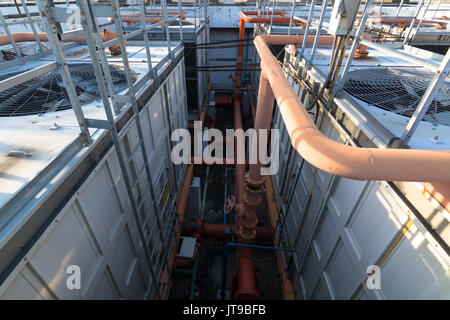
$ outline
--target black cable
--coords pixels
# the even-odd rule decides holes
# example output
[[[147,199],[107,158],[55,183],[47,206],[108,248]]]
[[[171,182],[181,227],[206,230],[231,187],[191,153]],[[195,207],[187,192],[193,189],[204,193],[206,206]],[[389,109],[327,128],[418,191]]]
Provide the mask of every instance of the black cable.
[[[208,50],[219,49],[230,48],[234,48],[245,47],[254,46],[254,44],[244,44],[240,45],[233,45],[215,46],[202,46],[190,47],[190,49],[203,49]]]
[[[254,40],[254,38],[249,38],[251,39],[237,40],[219,41],[204,43],[199,43],[192,46],[192,47],[201,46],[207,46],[211,45],[227,43],[242,42],[246,42]]]

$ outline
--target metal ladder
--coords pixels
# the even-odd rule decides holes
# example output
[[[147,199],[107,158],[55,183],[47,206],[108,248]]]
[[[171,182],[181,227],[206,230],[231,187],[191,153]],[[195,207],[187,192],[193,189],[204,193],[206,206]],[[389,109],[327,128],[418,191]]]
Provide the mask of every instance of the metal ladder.
[[[86,145],[90,144],[92,140],[88,128],[99,128],[109,130],[117,156],[135,221],[151,276],[146,296],[150,295],[154,286],[158,300],[166,298],[169,290],[168,279],[169,274],[166,241],[164,236],[159,207],[157,203],[144,141],[134,86],[126,50],[118,0],[112,0],[110,5],[91,4],[89,0],[77,0],[77,4],[80,9],[82,29],[75,32],[63,33],[60,25],[68,20],[67,8],[55,6],[53,0],[37,0],[36,2],[43,18],[44,23],[55,58],[78,122]],[[61,44],[59,39],[79,36],[81,31],[85,35],[107,120],[101,120],[85,118],[65,59]],[[133,113],[130,122],[135,121],[138,135],[138,142],[126,158],[121,148],[119,133],[115,125],[114,114],[119,114],[123,104],[129,104]],[[112,78],[105,51],[105,46],[119,44],[127,83],[129,89],[125,94],[119,95],[114,90]],[[96,17],[113,17],[117,33],[117,38],[103,43]],[[145,238],[144,227],[151,215],[151,210],[146,210],[144,204],[148,191],[152,200],[156,221]],[[162,248],[156,260],[163,254],[163,261],[157,273],[153,260],[156,249],[151,242],[156,227]],[[144,27],[144,40],[147,52],[149,68],[155,77],[156,73],[151,64],[147,33]],[[138,171],[133,159],[139,149],[143,159],[143,167]],[[144,173],[146,178],[146,186],[141,188],[139,180]],[[142,0],[141,9],[141,17],[145,17],[145,6]],[[175,214],[175,221],[168,221],[168,223],[177,224],[177,218]],[[144,213],[145,219],[141,220],[141,213]],[[160,285],[165,288],[162,292]],[[154,248],[150,252],[150,245]],[[144,18],[142,25],[145,26]],[[167,276],[164,281],[163,276]]]

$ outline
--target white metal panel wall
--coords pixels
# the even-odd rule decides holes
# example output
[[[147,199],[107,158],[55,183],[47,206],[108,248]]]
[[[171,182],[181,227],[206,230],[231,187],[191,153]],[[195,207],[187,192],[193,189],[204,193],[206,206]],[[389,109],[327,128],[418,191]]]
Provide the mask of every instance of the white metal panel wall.
[[[3,284],[0,288],[0,299],[133,299],[152,298],[155,293],[150,274],[129,202],[115,149],[111,148],[73,197],[69,201],[40,238]],[[171,121],[172,129],[186,127],[186,97],[184,81],[184,60],[182,60],[170,74],[165,82],[168,100],[165,104],[162,86],[154,95],[141,112],[144,141],[150,165],[153,185],[158,199],[151,198],[149,192],[145,192],[146,181],[143,173],[134,191],[137,199],[145,198],[144,204],[145,210],[140,211],[140,221],[143,226],[147,244],[152,256],[155,272],[162,270],[164,259],[161,240],[170,229],[165,217],[173,204],[176,193],[172,190],[164,191],[169,185],[170,170],[175,170],[170,159],[170,137],[167,122]],[[131,120],[121,132],[121,144],[127,158],[138,142],[135,122]],[[67,269],[71,265],[78,265],[81,271],[81,290],[69,290],[66,285]],[[139,147],[128,167],[130,175],[135,176],[143,167],[143,159]],[[163,224],[159,224],[152,204],[153,199],[160,206]],[[171,188],[177,188],[176,184]]]
[[[302,160],[296,152],[288,159],[284,159],[282,155],[292,149],[290,141],[282,138],[287,135],[277,110],[273,126],[280,128],[280,171],[275,180],[278,186],[283,207],[289,210],[285,225],[291,246],[299,250],[299,254],[294,256],[294,272],[299,296],[308,299],[450,299],[450,261],[448,256],[418,221],[387,183],[358,181],[334,176],[317,169],[306,162],[302,165],[301,176],[295,184]],[[318,125],[323,134],[336,141],[346,143],[345,139],[326,117],[319,117]],[[380,269],[381,289],[368,289],[365,282],[368,275],[367,268],[371,265],[378,265]],[[442,217],[448,221],[448,212],[437,203],[430,201],[430,206],[434,206],[436,217]],[[288,205],[294,185],[295,190],[292,196],[292,203]],[[301,100],[307,99],[308,95]]]

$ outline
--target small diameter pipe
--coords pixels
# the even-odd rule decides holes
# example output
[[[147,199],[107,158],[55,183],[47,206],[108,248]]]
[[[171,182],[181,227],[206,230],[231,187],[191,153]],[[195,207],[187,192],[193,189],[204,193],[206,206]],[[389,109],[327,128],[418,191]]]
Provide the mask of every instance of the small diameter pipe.
[[[227,242],[229,243],[227,243],[223,245],[222,254],[222,285],[221,296],[222,300],[225,300],[225,294],[227,275],[228,250],[229,247],[233,247],[256,248],[269,250],[284,251],[293,252],[297,252],[297,250],[293,249],[275,247],[256,245],[241,243]]]

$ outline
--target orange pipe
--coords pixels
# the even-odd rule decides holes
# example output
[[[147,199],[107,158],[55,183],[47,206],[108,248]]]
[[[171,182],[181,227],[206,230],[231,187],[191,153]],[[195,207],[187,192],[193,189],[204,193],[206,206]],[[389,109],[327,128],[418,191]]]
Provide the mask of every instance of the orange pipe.
[[[202,223],[202,236],[209,238],[223,239],[225,235],[225,230],[228,228],[233,228],[233,225],[218,224],[206,223]],[[273,237],[272,228],[260,226],[256,228],[256,235],[255,240],[260,241],[272,241]]]
[[[239,11],[240,19],[239,36],[240,44],[238,48],[238,60],[237,58],[238,65],[242,64],[244,47],[242,44],[245,36],[245,23],[269,23],[273,20],[273,23],[290,23],[290,18],[285,16],[285,11],[273,11],[274,15],[279,15],[282,17],[273,17],[269,16],[261,17],[262,16],[256,17],[249,17],[249,15],[257,15],[257,11]],[[293,23],[300,23],[303,28],[306,24],[302,21],[295,18],[292,18]],[[237,75],[238,79],[240,78],[241,72],[238,72]],[[271,15],[273,13],[271,12],[266,13]]]
[[[258,11],[240,11],[245,15],[258,15]],[[284,17],[286,15],[286,11],[273,11],[273,15],[280,15],[278,16]],[[265,12],[266,17],[267,16],[271,16],[272,15],[272,11],[267,11],[269,12]]]
[[[260,296],[256,288],[256,279],[254,271],[251,248],[245,247],[241,247],[237,249],[238,261],[238,271],[237,275],[238,289],[233,294],[233,299],[259,299]],[[241,227],[243,222],[244,204],[244,200],[243,196],[245,191],[244,180],[245,171],[246,171],[245,165],[241,164],[237,164],[235,171],[236,187],[236,193],[237,203],[235,208],[237,219],[237,228],[238,238],[240,241]],[[242,117],[241,112],[241,107],[238,88],[240,84],[235,79],[234,83],[235,91],[234,89],[233,104],[234,130],[243,129]],[[235,159],[237,163],[237,153],[235,150]]]
[[[317,128],[283,73],[276,59],[272,54],[268,45],[281,43],[288,44],[297,44],[297,36],[289,36],[265,35],[256,37],[254,43],[261,59],[261,66],[268,78],[262,77],[260,81],[268,81],[276,100],[294,149],[306,160],[317,168],[336,175],[358,180],[409,181],[431,181],[450,182],[450,151],[426,150],[392,149],[360,148],[344,145],[325,137]],[[257,113],[268,111],[257,107]]]
[[[193,177],[194,165],[190,164],[192,165],[187,166],[186,172],[184,180],[180,194],[180,197],[178,203],[176,207],[176,211],[178,215],[179,221],[179,225],[182,225],[183,222],[189,196],[190,186],[192,182]]]
[[[15,43],[24,42],[35,42],[36,40],[32,32],[24,32],[20,33],[15,33],[11,35]],[[117,33],[106,29],[101,33],[102,41],[106,42],[111,40],[117,38]],[[87,39],[83,36],[73,38],[61,40],[63,42],[78,42],[85,43]],[[6,35],[0,35],[0,46],[10,44],[10,38]],[[36,34],[41,42],[47,42],[49,41],[47,33],[40,32]],[[115,44],[109,48],[115,48],[119,46],[119,44]]]
[[[413,18],[406,17],[404,18],[387,18],[377,17],[375,18],[370,18],[369,17],[368,22],[377,23],[400,24],[407,24],[412,22]],[[436,28],[440,29],[444,29],[447,27],[447,23],[441,22],[437,22],[430,20],[421,20],[423,24],[436,24]],[[446,19],[446,17],[442,17],[442,19]]]

